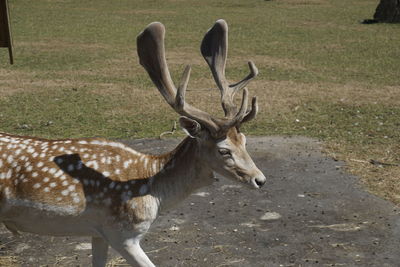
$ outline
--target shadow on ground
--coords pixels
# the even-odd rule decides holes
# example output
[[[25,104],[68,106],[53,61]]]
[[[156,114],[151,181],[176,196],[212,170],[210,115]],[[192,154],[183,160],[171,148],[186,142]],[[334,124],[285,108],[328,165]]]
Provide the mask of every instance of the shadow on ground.
[[[174,210],[161,215],[143,241],[142,246],[154,263],[159,266],[327,266],[399,266],[400,258],[400,208],[366,192],[359,185],[356,178],[344,173],[343,163],[334,161],[321,153],[319,143],[306,138],[255,137],[248,140],[248,149],[258,165],[269,179],[263,190],[252,190],[222,178],[212,186],[206,188],[194,194]],[[0,266],[89,266],[91,258],[89,238],[62,237],[48,237],[25,234],[16,238],[0,226]],[[157,153],[172,149],[179,141],[171,140],[138,140],[124,142],[140,151]],[[111,251],[109,266],[126,266],[116,253]]]

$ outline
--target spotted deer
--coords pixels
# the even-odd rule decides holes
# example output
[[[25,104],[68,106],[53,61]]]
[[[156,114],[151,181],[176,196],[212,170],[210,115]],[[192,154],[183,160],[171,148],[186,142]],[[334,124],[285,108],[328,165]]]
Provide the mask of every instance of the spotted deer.
[[[238,130],[241,124],[254,118],[257,112],[257,99],[253,98],[251,108],[247,108],[248,92],[245,87],[259,72],[253,63],[249,62],[250,74],[240,82],[230,85],[225,77],[228,26],[224,20],[218,20],[206,34],[201,45],[201,52],[209,66],[221,95],[221,103],[226,117],[218,118],[192,106],[185,101],[185,95],[190,73],[190,67],[185,68],[180,85],[176,88],[171,78],[165,58],[164,41],[165,30],[163,25],[157,22],[151,23],[137,36],[137,50],[140,62],[168,104],[180,115],[179,122],[188,136],[171,152],[160,155],[149,155],[140,153],[121,143],[97,138],[51,140],[0,133],[0,221],[15,235],[20,231],[48,235],[62,235],[91,236],[92,242],[93,266],[106,266],[108,245],[118,251],[132,266],[154,266],[140,246],[140,241],[160,211],[170,208],[199,188],[211,184],[214,180],[214,172],[258,189],[266,182],[266,178],[254,163],[245,148],[247,138]],[[234,94],[243,89],[242,101],[238,109],[234,103]]]

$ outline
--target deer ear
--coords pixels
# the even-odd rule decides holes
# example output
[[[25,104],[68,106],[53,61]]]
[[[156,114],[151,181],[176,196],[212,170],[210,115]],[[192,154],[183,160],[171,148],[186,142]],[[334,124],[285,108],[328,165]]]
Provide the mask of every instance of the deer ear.
[[[182,127],[186,134],[193,138],[197,137],[201,130],[201,125],[196,121],[184,116],[181,116],[179,119],[180,126]]]

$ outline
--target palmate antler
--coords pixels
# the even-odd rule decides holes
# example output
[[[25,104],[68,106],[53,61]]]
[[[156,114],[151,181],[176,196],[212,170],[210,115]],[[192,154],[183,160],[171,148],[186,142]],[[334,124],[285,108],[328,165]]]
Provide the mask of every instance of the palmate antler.
[[[221,98],[222,106],[225,112],[225,118],[221,119],[212,116],[208,113],[198,109],[192,106],[185,101],[185,94],[189,79],[191,67],[187,66],[183,73],[179,87],[176,88],[171,78],[165,57],[164,36],[165,38],[165,28],[162,23],[156,22],[152,23],[146,27],[144,31],[137,36],[137,49],[141,65],[145,68],[153,82],[169,105],[179,114],[195,120],[208,129],[213,136],[216,137],[223,135],[229,128],[237,126],[244,122],[254,118],[257,112],[257,103],[256,98],[253,98],[251,111],[247,111],[248,95],[248,91],[245,87],[249,81],[257,75],[258,71],[253,63],[249,62],[251,73],[243,80],[233,85],[228,85],[225,76],[225,68],[227,49],[227,23],[223,20],[218,20],[212,28],[208,31],[203,40],[201,47],[201,51],[205,59],[210,67],[217,85],[221,92]],[[239,109],[234,105],[233,100],[235,93],[244,87],[242,101]]]

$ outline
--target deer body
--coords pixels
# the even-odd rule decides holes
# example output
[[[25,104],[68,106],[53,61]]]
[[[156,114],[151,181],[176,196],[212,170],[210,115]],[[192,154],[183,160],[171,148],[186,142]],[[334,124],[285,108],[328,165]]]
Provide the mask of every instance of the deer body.
[[[192,106],[185,102],[185,93],[191,69],[186,67],[180,87],[176,89],[169,74],[164,55],[164,26],[159,23],[151,23],[138,37],[138,55],[142,64],[162,95],[175,111],[181,115],[179,122],[188,135],[173,151],[160,155],[147,155],[136,151],[120,143],[99,138],[52,140],[29,137],[24,137],[0,133],[0,222],[16,235],[20,231],[49,235],[65,235],[92,236],[93,266],[105,266],[109,244],[117,251],[133,266],[154,266],[139,245],[141,239],[161,210],[171,208],[197,189],[210,184],[214,181],[214,172],[256,188],[262,187],[266,180],[263,174],[255,165],[245,148],[246,138],[239,130],[240,124],[255,117],[257,110],[257,101],[253,98],[251,110],[247,110],[247,91],[244,87],[258,72],[253,63],[249,63],[251,72],[243,81],[229,86],[224,76],[227,42],[227,24],[220,19],[207,33],[201,47],[202,53],[210,67],[221,93],[221,101],[226,117],[222,119],[216,118]],[[234,94],[243,88],[243,97],[241,106],[238,110],[233,103]]]
[[[97,231],[91,222],[98,222],[98,226],[117,223],[125,227],[140,222],[152,222],[156,217],[161,207],[165,209],[174,206],[196,189],[213,182],[213,173],[196,154],[196,141],[187,137],[174,151],[160,156],[142,154],[120,143],[100,139],[64,140],[49,140],[25,138],[0,134],[0,210],[0,219],[7,218],[4,222],[8,227],[39,234],[62,235],[94,235]],[[54,219],[56,227],[52,226]],[[59,227],[61,220],[63,227]]]

